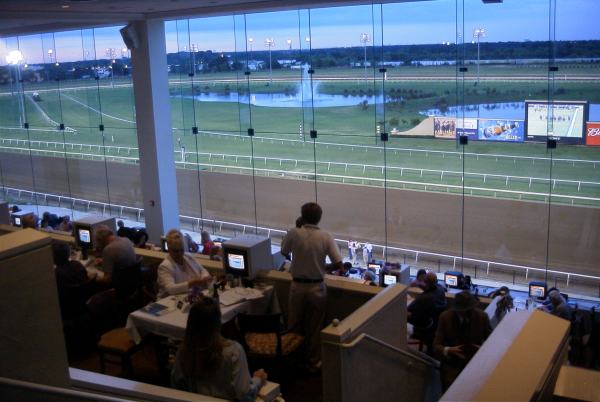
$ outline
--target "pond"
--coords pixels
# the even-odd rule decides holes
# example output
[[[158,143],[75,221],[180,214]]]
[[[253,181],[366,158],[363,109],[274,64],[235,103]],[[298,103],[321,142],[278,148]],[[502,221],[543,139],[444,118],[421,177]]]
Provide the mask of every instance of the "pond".
[[[472,105],[466,105],[464,108],[464,116],[470,118],[508,119],[513,120],[525,120],[525,102],[508,102],[506,103],[496,103]],[[436,108],[428,109],[419,113],[429,116],[442,116],[463,117],[463,108],[454,106],[448,108],[444,112]],[[589,104],[589,121],[600,121],[600,104]]]

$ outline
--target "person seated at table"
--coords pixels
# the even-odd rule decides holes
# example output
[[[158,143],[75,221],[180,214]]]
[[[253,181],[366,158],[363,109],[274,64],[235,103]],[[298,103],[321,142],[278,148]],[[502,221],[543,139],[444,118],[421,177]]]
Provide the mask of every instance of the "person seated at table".
[[[65,232],[72,232],[73,228],[72,224],[68,215],[66,215],[62,217],[61,216],[58,226],[57,230]]]
[[[414,326],[413,338],[421,340],[428,348],[428,352],[432,352],[431,348],[437,325],[440,313],[445,309],[447,304],[444,290],[438,283],[437,275],[433,272],[430,272],[425,275],[424,281],[425,287],[424,291],[416,296],[414,300],[408,307],[408,322]]]
[[[365,281],[364,283],[371,286],[378,286],[378,284],[376,281],[376,274],[373,272],[369,270],[366,270],[363,275],[363,280]]]
[[[87,283],[89,278],[85,267],[78,261],[70,260],[70,248],[68,244],[64,243],[52,243],[53,259],[55,266],[55,274],[59,293],[63,289],[78,286]]]
[[[240,343],[221,337],[221,315],[219,303],[212,298],[203,298],[192,306],[189,313],[184,340],[177,354],[171,375],[172,386],[177,389],[230,400],[241,401],[254,401],[257,394],[266,381],[267,375],[262,369],[255,371],[251,379],[244,350]]]
[[[21,221],[21,225],[23,229],[28,228],[37,229],[38,227],[38,220],[37,216],[33,215],[27,215],[23,217]]]
[[[136,265],[137,259],[132,242],[127,238],[116,236],[114,232],[106,225],[98,225],[94,231],[96,252],[101,254],[101,259],[97,262],[101,264],[100,270],[104,273],[103,282],[114,285],[112,279],[113,271],[116,267],[120,269],[127,269]]]
[[[185,233],[184,236],[185,241],[187,245],[187,252],[196,253],[200,252],[199,251],[199,247],[198,243],[195,242],[189,233]]]
[[[179,230],[173,229],[168,232],[166,236],[166,240],[168,248],[168,256],[161,263],[158,268],[158,277],[159,297],[165,297],[172,294],[185,293],[190,288],[197,287],[206,288],[212,279],[208,271],[201,266],[190,254],[186,253],[185,243],[183,234]]]
[[[210,260],[218,261],[222,261],[223,259],[223,251],[222,247],[217,246],[213,246],[215,247],[212,247],[210,253],[210,257],[209,255]]]
[[[210,251],[215,245],[211,238],[210,234],[206,231],[202,231],[201,234],[202,254],[205,255],[210,255]]]
[[[55,214],[51,214],[50,212],[46,211],[42,214],[42,219],[40,224],[41,228],[46,229],[50,229],[55,230],[58,226],[60,221],[57,215]]]
[[[55,277],[57,285],[60,309],[63,320],[68,320],[78,316],[86,312],[86,302],[99,288],[95,281],[96,275],[89,276],[84,266],[78,261],[70,260],[70,248],[68,244],[64,243],[52,243],[53,260],[55,265]]]
[[[556,288],[548,293],[548,297],[550,304],[540,307],[540,310],[545,311],[551,314],[556,316],[571,321],[571,309],[565,299]]]
[[[135,229],[130,227],[126,227],[124,221],[122,220],[118,220],[117,223],[118,228],[117,232],[117,236],[127,238],[134,242],[133,237],[135,234]]]
[[[418,287],[424,290],[426,286],[425,281],[425,277],[427,273],[428,272],[424,269],[420,269],[417,271],[416,278],[410,283],[410,287]]]

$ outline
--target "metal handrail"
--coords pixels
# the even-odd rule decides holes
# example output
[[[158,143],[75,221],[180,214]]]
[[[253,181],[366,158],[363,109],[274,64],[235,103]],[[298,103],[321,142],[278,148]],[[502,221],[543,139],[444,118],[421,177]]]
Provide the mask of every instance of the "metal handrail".
[[[458,156],[460,160],[463,155],[477,158],[484,157],[516,159],[550,161],[556,161],[572,163],[600,163],[600,160],[575,159],[534,156],[478,153],[465,152],[422,149],[391,147],[386,147],[386,150],[397,152],[416,152]],[[316,141],[315,143],[320,145],[346,147],[363,149],[361,148],[380,150],[384,148],[375,146],[355,144],[345,144]],[[253,139],[263,140],[302,143],[306,141],[292,139],[257,136]],[[239,134],[235,134],[202,130],[198,133],[211,135],[243,138],[247,138]],[[0,127],[4,129],[24,130],[21,127]],[[121,147],[128,148],[133,151],[138,151],[137,147]],[[91,144],[74,144],[77,145],[82,145],[86,146]],[[182,130],[177,128],[172,128],[176,130]],[[29,141],[27,140],[18,140],[21,141]],[[28,130],[36,130],[32,128]],[[35,140],[31,142],[34,142],[39,140]]]
[[[378,248],[382,250],[385,256],[390,251],[414,254],[416,262],[422,255],[440,258],[446,258],[453,261],[453,267],[454,269],[459,261],[480,263],[486,266],[488,275],[491,267],[495,266],[513,269],[517,269],[525,272],[526,278],[529,276],[529,271],[544,272],[565,276],[567,287],[571,278],[579,278],[596,280],[600,280],[600,276],[596,276],[560,271],[537,267],[506,263],[441,253],[376,244],[372,244],[374,248]],[[52,197],[60,199],[71,200],[74,202],[78,201],[89,205],[94,204],[102,207],[104,216],[107,207],[120,209],[120,215],[126,210],[131,210],[136,214],[138,221],[142,220],[144,209],[140,208],[88,200],[46,193],[37,192],[9,187],[3,187],[5,191],[23,192],[31,194],[34,197]],[[212,219],[196,217],[185,215],[179,215],[180,220],[186,219],[195,221],[199,227],[201,222],[222,226],[224,225],[242,228],[244,233],[248,230],[262,230],[268,232],[269,238],[273,233],[285,236],[286,230],[251,225]],[[334,240],[343,246],[347,244],[349,240],[345,239],[335,238]]]
[[[88,392],[65,388],[35,383],[3,377],[0,377],[0,384],[8,387],[39,392],[46,394],[71,397],[77,400],[88,400],[108,402],[113,402],[134,401],[130,399],[125,399],[121,397],[117,398],[113,397],[96,394]]]
[[[419,361],[427,366],[434,368],[439,369],[440,365],[439,361],[436,360],[426,355],[417,355],[410,352],[406,350],[403,350],[384,341],[365,333],[362,333],[354,339],[348,343],[335,344],[340,346],[345,349],[351,349],[355,347],[360,342],[365,339],[384,347],[395,352],[403,355],[406,357],[413,358]],[[331,342],[327,342],[325,343],[334,344]]]

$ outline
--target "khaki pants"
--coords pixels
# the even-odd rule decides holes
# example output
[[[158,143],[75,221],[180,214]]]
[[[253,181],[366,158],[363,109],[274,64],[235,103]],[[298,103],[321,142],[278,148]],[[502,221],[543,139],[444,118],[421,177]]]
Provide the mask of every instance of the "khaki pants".
[[[326,302],[326,287],[324,282],[318,283],[306,283],[292,282],[290,289],[288,308],[288,328],[304,334],[307,354],[309,364],[314,365],[321,359],[320,337],[319,335],[322,328],[325,316]]]

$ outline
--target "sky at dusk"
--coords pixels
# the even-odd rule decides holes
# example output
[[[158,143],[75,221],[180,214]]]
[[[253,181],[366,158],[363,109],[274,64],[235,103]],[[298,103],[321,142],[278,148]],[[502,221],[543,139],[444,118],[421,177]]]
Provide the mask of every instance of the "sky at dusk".
[[[434,0],[406,3],[327,8],[193,19],[166,22],[167,52],[185,51],[192,44],[199,50],[227,51],[266,50],[265,38],[274,38],[273,50],[289,49],[289,39],[293,49],[307,49],[309,35],[312,48],[344,47],[361,46],[360,35],[366,32],[369,36],[369,45],[429,44],[447,42],[471,42],[474,28],[484,27],[487,35],[481,41],[498,42],[505,41],[546,40],[550,39],[549,26],[550,4],[556,4],[556,40],[575,40],[600,39],[600,32],[597,21],[600,16],[600,0],[506,0],[501,4],[483,4],[481,0],[467,0],[461,1],[451,0]],[[112,48],[118,59],[124,46],[118,30],[120,26],[0,39],[0,63],[5,65],[5,56],[11,50],[20,49],[28,63],[101,59],[108,58],[106,48]],[[52,49],[52,59],[49,58],[48,49]]]

